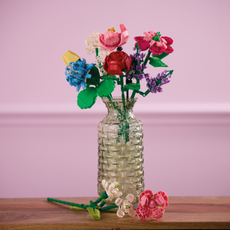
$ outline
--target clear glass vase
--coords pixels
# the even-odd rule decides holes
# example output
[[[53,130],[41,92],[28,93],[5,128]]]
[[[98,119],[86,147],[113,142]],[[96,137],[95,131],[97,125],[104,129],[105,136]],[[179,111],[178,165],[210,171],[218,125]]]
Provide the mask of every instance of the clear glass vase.
[[[140,193],[144,191],[143,148],[143,124],[133,115],[133,107],[137,99],[132,99],[126,100],[124,104],[121,99],[114,99],[102,98],[108,110],[107,116],[99,123],[98,128],[98,193],[100,197],[104,189],[101,184],[101,182],[104,178],[109,184],[116,181],[120,184],[119,189],[124,194],[120,197],[123,199],[130,193],[134,195],[135,199],[133,203],[137,205],[138,203]],[[114,203],[114,199],[113,201],[110,203]]]

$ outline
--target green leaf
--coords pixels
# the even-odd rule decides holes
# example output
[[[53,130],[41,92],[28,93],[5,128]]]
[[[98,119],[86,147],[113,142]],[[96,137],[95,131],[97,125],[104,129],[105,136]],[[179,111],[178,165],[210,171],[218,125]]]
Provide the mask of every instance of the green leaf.
[[[160,55],[158,55],[152,54],[153,57],[158,57],[156,58],[162,59],[169,55],[169,53],[164,53],[164,52]]]
[[[161,61],[162,60],[157,57],[150,57],[149,60],[150,60],[149,64],[155,67],[168,67],[166,64]]]
[[[96,209],[90,208],[92,207],[87,207],[87,209],[92,219],[99,220],[100,218],[100,211]]]
[[[91,78],[86,78],[86,83],[89,85],[98,85],[100,81],[100,74],[98,68],[95,66],[93,66],[89,73],[90,74],[92,75]]]
[[[113,80],[111,79],[106,80],[102,81],[97,89],[98,96],[99,95],[102,99],[102,97],[106,97],[110,95],[113,91],[115,87],[115,84]]]
[[[118,80],[120,78],[118,78],[114,75],[111,75],[107,76],[103,76],[100,78],[108,80],[110,79],[114,80]]]
[[[140,84],[130,83],[132,84],[126,84],[124,87],[124,89],[135,90],[140,90]]]
[[[83,90],[78,94],[77,101],[78,106],[82,109],[91,108],[94,103],[95,103],[97,96],[97,89],[93,87],[87,87],[87,88]]]

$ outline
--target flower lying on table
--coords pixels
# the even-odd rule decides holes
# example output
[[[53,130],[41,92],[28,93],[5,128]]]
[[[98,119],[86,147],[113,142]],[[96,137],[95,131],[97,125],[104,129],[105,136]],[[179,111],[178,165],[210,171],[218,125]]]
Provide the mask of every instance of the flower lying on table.
[[[124,201],[119,197],[123,194],[118,188],[120,184],[118,182],[114,182],[109,185],[107,181],[102,180],[102,185],[105,189],[101,196],[94,202],[90,200],[88,205],[75,203],[56,199],[52,198],[48,198],[46,200],[69,205],[71,209],[82,210],[87,210],[92,218],[96,220],[100,220],[100,211],[116,212],[118,217],[120,218],[124,217],[126,212],[129,216],[133,217],[137,214],[138,217],[144,220],[149,217],[153,217],[157,220],[163,217],[164,211],[164,207],[168,207],[168,198],[165,192],[160,191],[154,195],[150,190],[145,190],[147,191],[141,193],[140,198],[139,205],[135,211],[132,204],[134,200],[134,195],[129,193]],[[115,200],[115,205],[112,205],[104,207],[107,201],[111,201],[113,197],[118,199]]]
[[[165,212],[164,208],[168,206],[168,197],[165,192],[161,191],[153,195],[152,191],[148,190],[142,192],[140,196],[139,206],[137,207],[136,212],[137,216],[143,220],[149,217],[152,217],[156,219],[157,220],[163,217],[164,212]]]

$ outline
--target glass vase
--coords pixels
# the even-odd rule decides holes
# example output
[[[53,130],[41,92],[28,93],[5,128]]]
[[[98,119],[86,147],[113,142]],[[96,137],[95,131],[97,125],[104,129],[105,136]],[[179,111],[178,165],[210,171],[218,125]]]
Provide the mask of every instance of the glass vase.
[[[137,99],[131,99],[127,100],[123,103],[122,99],[116,99],[102,98],[108,110],[106,117],[99,123],[98,128],[98,193],[100,197],[104,189],[101,184],[102,180],[105,179],[109,184],[116,181],[120,184],[119,189],[124,194],[120,197],[124,200],[129,193],[134,195],[135,199],[133,203],[134,205],[138,204],[140,193],[144,191],[143,148],[143,124],[133,115],[133,107]],[[115,200],[114,200],[108,204],[113,204]]]

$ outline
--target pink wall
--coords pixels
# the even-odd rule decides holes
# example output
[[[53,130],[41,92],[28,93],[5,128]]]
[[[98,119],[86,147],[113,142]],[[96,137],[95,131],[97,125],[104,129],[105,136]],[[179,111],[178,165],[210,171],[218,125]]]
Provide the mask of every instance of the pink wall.
[[[171,82],[163,88],[163,93],[138,99],[136,110],[144,124],[145,130],[145,172],[146,187],[155,190],[163,189],[171,195],[230,195],[230,186],[228,180],[230,173],[229,163],[230,143],[230,93],[229,89],[230,81],[229,75],[230,31],[229,27],[230,15],[230,0],[164,0],[160,1],[152,0],[137,1],[133,0],[99,0],[95,1],[59,0],[0,0],[0,154],[0,197],[86,196],[96,195],[97,151],[97,124],[107,112],[99,99],[94,108],[88,111],[80,111],[76,104],[77,93],[74,88],[69,86],[65,79],[64,70],[65,66],[61,57],[67,50],[71,50],[92,63],[95,58],[86,54],[84,39],[93,32],[104,32],[112,26],[119,31],[119,24],[124,23],[131,37],[124,47],[124,52],[131,53],[134,42],[133,37],[149,30],[160,31],[162,35],[167,35],[174,39],[173,47],[175,51],[164,60],[175,71]],[[158,73],[158,70],[149,68],[149,72],[154,76]],[[161,174],[161,180],[154,179]],[[91,169],[86,172],[85,165]],[[160,164],[151,164],[157,160]],[[120,95],[117,90],[114,95]],[[93,144],[88,144],[89,138]]]

